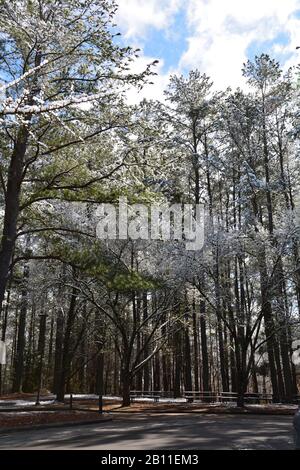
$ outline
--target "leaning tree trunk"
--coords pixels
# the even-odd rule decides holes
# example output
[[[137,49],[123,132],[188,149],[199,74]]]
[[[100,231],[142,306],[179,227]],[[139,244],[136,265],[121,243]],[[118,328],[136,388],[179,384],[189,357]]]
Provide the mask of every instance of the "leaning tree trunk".
[[[0,253],[0,309],[1,311],[10,270],[10,266],[14,249],[17,231],[17,223],[20,210],[20,199],[21,185],[23,177],[24,158],[26,153],[29,130],[25,125],[20,128],[17,136],[11,158],[8,174],[6,191],[4,217]]]

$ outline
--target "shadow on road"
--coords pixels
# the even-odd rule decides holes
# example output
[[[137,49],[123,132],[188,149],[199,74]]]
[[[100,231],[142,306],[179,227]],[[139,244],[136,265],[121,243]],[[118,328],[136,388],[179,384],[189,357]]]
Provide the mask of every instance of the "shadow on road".
[[[292,417],[280,416],[269,417],[261,416],[253,416],[195,415],[129,415],[125,416],[116,414],[112,422],[69,428],[52,429],[27,432],[18,432],[4,436],[0,436],[0,448],[63,449],[104,449],[108,450],[125,449],[165,449],[169,450],[178,449],[192,449],[196,450],[207,449],[293,449]]]

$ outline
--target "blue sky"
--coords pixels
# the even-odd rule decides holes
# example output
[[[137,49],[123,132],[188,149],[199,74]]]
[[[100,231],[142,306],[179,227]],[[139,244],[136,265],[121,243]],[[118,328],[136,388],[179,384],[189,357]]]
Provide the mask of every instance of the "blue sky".
[[[197,68],[202,72],[207,74],[213,79],[216,88],[223,89],[230,85],[234,87],[244,85],[241,70],[242,65],[246,60],[264,52],[279,60],[284,69],[300,62],[300,52],[295,50],[300,43],[300,0],[118,0],[119,9],[116,21],[126,43],[143,49],[141,55],[134,67],[135,71],[141,70],[146,64],[155,59],[160,60],[154,85],[145,89],[142,94],[149,98],[160,98],[171,74],[186,74],[189,70]]]

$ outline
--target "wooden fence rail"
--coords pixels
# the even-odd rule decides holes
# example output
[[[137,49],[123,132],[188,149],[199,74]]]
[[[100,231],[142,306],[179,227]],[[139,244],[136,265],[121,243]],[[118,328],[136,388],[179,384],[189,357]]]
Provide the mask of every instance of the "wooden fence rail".
[[[238,394],[234,392],[196,391],[187,391],[182,392],[181,396],[175,398],[184,398],[186,402],[191,403],[195,401],[215,403],[232,403],[237,401]],[[140,390],[132,390],[130,393],[131,400],[133,401],[137,398],[142,398],[153,399],[153,401],[158,402],[162,398],[174,399],[174,392],[169,390],[169,392],[153,390],[144,391]],[[245,403],[263,404],[273,403],[273,395],[269,393],[256,393],[248,392],[244,394]],[[300,404],[300,395],[296,395],[293,399],[292,404]]]

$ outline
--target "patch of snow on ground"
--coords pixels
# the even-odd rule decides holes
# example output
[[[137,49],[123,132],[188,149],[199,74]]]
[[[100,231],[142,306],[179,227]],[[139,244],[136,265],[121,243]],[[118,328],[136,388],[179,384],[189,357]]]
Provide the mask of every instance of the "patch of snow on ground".
[[[93,394],[72,394],[73,398],[80,399],[98,399],[99,397],[99,395]],[[65,397],[67,399],[71,398],[70,397],[70,394],[66,394]]]

